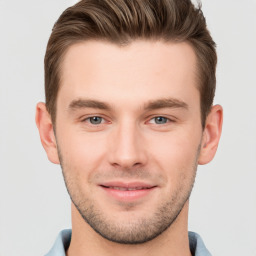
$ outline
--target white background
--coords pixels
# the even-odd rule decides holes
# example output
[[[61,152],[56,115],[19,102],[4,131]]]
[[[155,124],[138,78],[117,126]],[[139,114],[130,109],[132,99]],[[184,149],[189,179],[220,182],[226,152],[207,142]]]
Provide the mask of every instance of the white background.
[[[53,24],[65,8],[76,1],[52,0],[11,0],[0,0],[0,192],[0,256],[27,256],[44,255],[50,248],[60,230],[71,226],[70,217],[70,201],[63,182],[60,167],[49,163],[40,142],[37,130],[34,122],[35,106],[38,101],[44,100],[43,58],[46,46]],[[256,95],[256,0],[202,0],[204,12],[212,35],[218,46],[219,61],[217,75],[217,92],[215,101],[224,107],[224,122],[223,133],[218,152],[213,162],[206,166],[200,166],[191,200],[189,223],[189,229],[199,233],[214,256],[236,256],[241,255],[256,256]]]

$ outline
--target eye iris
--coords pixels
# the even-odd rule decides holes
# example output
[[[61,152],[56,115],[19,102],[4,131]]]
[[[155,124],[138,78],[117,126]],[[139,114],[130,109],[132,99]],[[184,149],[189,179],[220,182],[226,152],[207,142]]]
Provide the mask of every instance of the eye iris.
[[[102,118],[101,117],[93,116],[95,117],[90,117],[90,122],[93,124],[100,124],[102,122]]]
[[[155,120],[156,124],[165,124],[167,122],[167,118],[163,117],[156,117]]]

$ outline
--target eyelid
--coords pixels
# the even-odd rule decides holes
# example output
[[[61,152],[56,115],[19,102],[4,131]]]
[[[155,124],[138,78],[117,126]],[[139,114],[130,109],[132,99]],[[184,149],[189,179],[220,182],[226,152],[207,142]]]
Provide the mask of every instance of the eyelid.
[[[90,115],[85,115],[80,118],[79,117],[80,122],[85,122],[91,124],[87,121],[91,118],[94,117],[98,117],[102,118],[103,122],[98,125],[103,124],[111,123],[111,121],[109,121],[109,118],[102,114],[88,114]],[[169,115],[159,114],[157,115],[152,115],[147,117],[147,119],[146,123],[148,123],[153,120],[153,119],[158,117],[162,117],[167,119],[167,122],[165,124],[176,122],[176,118],[172,116],[171,118]],[[150,123],[153,124],[157,124],[155,123]],[[92,123],[91,125],[93,125]],[[159,125],[158,123],[157,125]],[[163,123],[162,125],[164,125]],[[94,126],[96,126],[95,124]]]
[[[89,119],[93,117],[97,117],[101,118],[103,118],[101,119],[105,121],[99,124],[98,125],[109,123],[111,122],[107,120],[107,118],[102,115],[98,114],[90,114],[92,115],[87,115],[82,117],[81,120],[81,122],[87,123],[91,125],[95,126],[98,124],[91,124],[89,121]]]
[[[161,124],[163,125],[170,123],[171,123],[175,122],[175,118],[173,117],[168,116],[164,115],[153,115],[155,116],[151,116],[149,117],[147,122],[145,123],[155,124],[157,123],[150,123],[150,121],[158,117],[161,117],[167,119],[167,122],[165,124]],[[156,124],[159,125],[160,125],[160,124]]]

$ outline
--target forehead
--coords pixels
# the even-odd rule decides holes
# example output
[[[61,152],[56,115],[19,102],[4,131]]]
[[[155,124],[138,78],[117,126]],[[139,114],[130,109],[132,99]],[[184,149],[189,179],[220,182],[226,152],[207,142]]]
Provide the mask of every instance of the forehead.
[[[94,41],[89,41],[81,42],[71,46],[67,51],[64,57],[61,70],[61,80],[60,89],[58,97],[66,101],[70,101],[77,97],[96,98],[103,101],[109,100],[122,103],[123,100],[132,99],[134,103],[138,101],[154,100],[155,97],[161,98],[168,97],[187,97],[191,94],[199,94],[197,89],[196,68],[196,57],[192,47],[187,43],[167,43],[160,41],[149,41],[137,40],[125,46],[120,46],[108,42]]]

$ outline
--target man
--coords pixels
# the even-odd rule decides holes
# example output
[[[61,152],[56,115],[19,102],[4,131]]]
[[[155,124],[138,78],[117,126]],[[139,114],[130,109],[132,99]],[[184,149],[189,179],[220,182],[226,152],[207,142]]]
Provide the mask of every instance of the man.
[[[197,165],[209,163],[215,154],[221,134],[222,118],[222,108],[218,105],[213,106],[216,79],[215,72],[217,60],[214,43],[206,27],[205,20],[200,8],[195,8],[189,0],[83,0],[64,11],[54,26],[47,48],[45,58],[45,82],[46,104],[40,102],[37,106],[36,120],[42,143],[51,162],[61,165],[65,182],[72,202],[72,237],[71,230],[62,231],[48,256],[59,255],[77,256],[84,255],[183,255],[210,255],[199,235],[188,231],[188,217],[189,197],[195,180]]]

